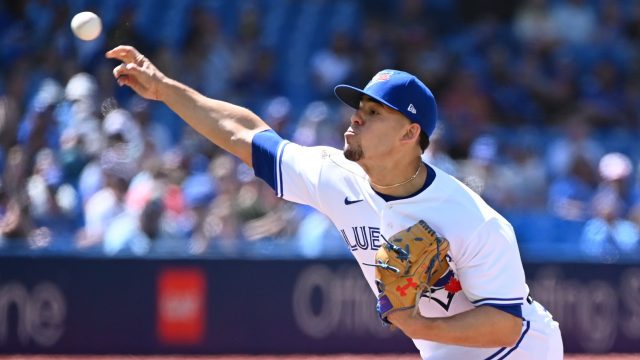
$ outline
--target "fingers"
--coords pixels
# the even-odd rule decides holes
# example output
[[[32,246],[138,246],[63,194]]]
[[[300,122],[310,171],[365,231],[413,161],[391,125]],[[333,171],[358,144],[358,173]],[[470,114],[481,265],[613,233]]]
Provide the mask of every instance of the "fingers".
[[[120,86],[128,86],[137,93],[145,98],[149,98],[149,88],[137,78],[133,75],[123,74],[116,80]]]
[[[127,86],[129,87],[141,96],[148,99],[158,100],[157,85],[154,87],[148,73],[144,69],[137,65],[132,63],[127,64],[120,64],[113,70],[113,74],[116,79],[119,86]]]
[[[113,73],[114,77],[119,80],[119,79],[123,77],[123,76],[134,75],[140,72],[142,70],[136,65],[131,63],[127,64],[123,63],[114,68]],[[122,84],[118,81],[121,86]]]
[[[154,77],[162,76],[155,68],[143,55],[134,48],[130,46],[119,46],[105,53],[106,58],[116,59],[123,62],[113,69],[113,74],[117,81],[118,85],[122,86],[126,85],[145,98],[158,100],[157,87],[157,83],[154,87]]]
[[[138,50],[131,46],[122,45],[116,47],[113,49],[106,52],[105,55],[108,58],[120,60],[126,64],[132,63],[136,63],[143,57]]]
[[[148,92],[148,88],[145,86],[135,78],[131,76],[125,75],[122,76],[122,77],[118,79],[118,85],[119,83],[121,87],[125,85],[129,87],[141,96],[146,97],[146,93]]]
[[[128,64],[121,64],[114,68],[113,73],[114,77],[116,78],[119,85],[129,85],[125,79],[134,79],[139,82],[138,76],[142,74],[143,71],[142,68],[135,64],[130,63]]]

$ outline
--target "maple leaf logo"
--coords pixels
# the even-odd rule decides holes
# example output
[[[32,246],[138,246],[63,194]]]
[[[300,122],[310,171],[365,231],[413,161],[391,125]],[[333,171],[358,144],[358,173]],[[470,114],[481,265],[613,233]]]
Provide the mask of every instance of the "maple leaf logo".
[[[451,277],[449,281],[444,287],[445,290],[451,293],[456,293],[463,289],[462,288],[460,283],[459,280],[454,277]]]

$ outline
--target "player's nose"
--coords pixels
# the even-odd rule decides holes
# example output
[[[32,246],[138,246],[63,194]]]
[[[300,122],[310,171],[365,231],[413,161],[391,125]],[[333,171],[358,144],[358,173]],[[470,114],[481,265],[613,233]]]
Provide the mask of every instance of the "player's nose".
[[[355,125],[359,126],[363,124],[363,120],[361,116],[360,115],[360,110],[358,110],[351,116],[350,121],[352,126]]]

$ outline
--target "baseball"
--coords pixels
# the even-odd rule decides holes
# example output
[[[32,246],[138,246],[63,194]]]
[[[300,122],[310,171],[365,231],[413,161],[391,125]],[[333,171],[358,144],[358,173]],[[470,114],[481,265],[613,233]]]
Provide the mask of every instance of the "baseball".
[[[71,21],[71,28],[74,34],[79,38],[83,40],[88,41],[93,40],[98,37],[102,29],[102,23],[100,18],[95,14],[91,12],[80,12],[73,17]]]

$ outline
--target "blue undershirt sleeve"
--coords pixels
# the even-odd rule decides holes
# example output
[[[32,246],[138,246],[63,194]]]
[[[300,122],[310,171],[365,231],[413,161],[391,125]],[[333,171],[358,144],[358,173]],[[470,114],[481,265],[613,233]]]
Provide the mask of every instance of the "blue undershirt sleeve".
[[[273,130],[269,129],[255,134],[252,140],[252,163],[255,175],[263,180],[278,194],[278,186],[279,156],[282,156],[278,152],[278,150],[285,141]]]

